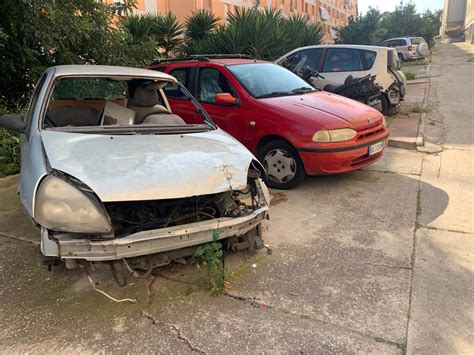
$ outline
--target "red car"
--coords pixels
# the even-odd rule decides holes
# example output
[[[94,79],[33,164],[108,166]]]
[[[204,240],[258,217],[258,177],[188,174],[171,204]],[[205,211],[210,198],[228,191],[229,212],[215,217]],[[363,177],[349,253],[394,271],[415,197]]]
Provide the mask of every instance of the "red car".
[[[177,78],[198,100],[217,125],[242,143],[259,158],[267,170],[268,175],[267,184],[273,188],[288,189],[298,184],[308,175],[344,173],[367,166],[381,158],[389,135],[383,115],[366,105],[337,95],[315,89],[299,77],[283,67],[269,62],[230,56],[198,56],[189,58],[155,62],[149,68],[166,72]],[[173,112],[188,122],[193,122],[199,118],[195,108],[178,86],[164,88]]]

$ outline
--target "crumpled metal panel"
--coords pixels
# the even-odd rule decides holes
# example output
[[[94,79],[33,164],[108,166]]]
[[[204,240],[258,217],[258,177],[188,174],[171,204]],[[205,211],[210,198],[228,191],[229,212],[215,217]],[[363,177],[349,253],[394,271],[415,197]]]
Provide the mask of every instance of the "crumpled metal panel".
[[[52,168],[67,173],[89,186],[103,202],[170,199],[217,193],[233,189],[242,189],[246,187],[248,168],[254,156],[231,136],[219,129],[202,133],[163,135],[108,135],[73,133],[45,130],[41,132],[42,140],[47,157]]]

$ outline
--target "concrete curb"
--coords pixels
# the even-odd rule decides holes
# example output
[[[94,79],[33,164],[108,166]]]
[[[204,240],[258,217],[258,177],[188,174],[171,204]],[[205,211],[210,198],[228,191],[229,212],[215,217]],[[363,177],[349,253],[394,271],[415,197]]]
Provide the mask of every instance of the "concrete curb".
[[[389,147],[392,147],[402,149],[411,150],[415,150],[417,149],[417,145],[416,142],[409,142],[398,140],[393,140],[389,139],[388,144]]]
[[[428,98],[430,89],[431,81],[431,75],[430,77],[431,71],[432,63],[430,62],[427,69],[428,74],[427,86],[424,94],[423,103],[422,108],[423,106],[423,111],[420,118],[420,123],[418,131],[418,133],[416,141],[416,147],[419,147],[424,146],[424,133],[425,125],[426,111],[428,104]]]

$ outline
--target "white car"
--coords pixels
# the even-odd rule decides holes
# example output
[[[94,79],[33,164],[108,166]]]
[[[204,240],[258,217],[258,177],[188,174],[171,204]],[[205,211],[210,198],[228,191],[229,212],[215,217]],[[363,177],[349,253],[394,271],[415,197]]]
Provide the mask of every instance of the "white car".
[[[399,38],[392,38],[385,41],[380,45],[383,46],[393,48],[397,51],[399,59],[402,61],[421,59],[428,57],[429,51],[428,45],[423,37],[401,37]]]
[[[120,67],[86,65],[82,66],[61,66],[49,68],[38,81],[25,122],[17,115],[0,116],[0,126],[20,133],[22,161],[18,192],[27,213],[40,231],[42,253],[49,262],[64,261],[69,268],[85,263],[102,261],[126,264],[127,268],[147,270],[191,254],[199,244],[211,242],[217,237],[226,240],[225,247],[234,250],[263,248],[260,223],[267,217],[269,202],[268,190],[262,180],[264,169],[254,156],[236,140],[217,127],[196,100],[174,77],[157,71]],[[183,91],[183,100],[190,100],[195,106],[195,122],[189,123],[172,113],[163,88],[169,84]]]
[[[400,68],[400,64],[395,50],[385,47],[354,45],[318,45],[298,48],[277,59],[275,62],[302,76],[305,66],[320,73],[324,78],[318,77],[312,78],[312,85],[317,88],[322,89],[328,84],[337,85],[342,85],[350,74],[355,78],[363,77],[369,74],[376,76],[375,83],[381,87],[383,92],[382,103],[382,111],[385,112],[390,109],[398,107],[405,95],[406,78]]]

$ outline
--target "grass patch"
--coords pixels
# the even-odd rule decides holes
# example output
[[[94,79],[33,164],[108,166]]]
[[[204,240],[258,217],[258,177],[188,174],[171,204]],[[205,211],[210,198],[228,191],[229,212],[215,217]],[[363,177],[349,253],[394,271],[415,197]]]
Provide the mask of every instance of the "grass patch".
[[[408,115],[411,113],[428,113],[432,111],[433,110],[432,106],[426,105],[428,106],[425,106],[421,103],[403,103],[400,108],[398,113],[401,115]]]
[[[410,108],[411,112],[416,113],[428,113],[432,111],[432,110],[431,106],[426,106],[426,108],[423,104],[417,103],[415,104],[413,104]]]
[[[407,80],[414,80],[416,78],[416,74],[412,72],[408,71],[404,72],[405,75]]]
[[[424,59],[420,59],[416,60],[408,61],[403,62],[402,66],[404,67],[417,66],[428,65],[429,63],[429,62],[426,58]]]
[[[376,342],[383,343],[394,346],[400,350],[403,355],[406,355],[407,345],[404,341],[404,343],[399,343],[387,340],[381,337],[375,337],[374,339]]]
[[[420,221],[419,220],[421,216],[422,212],[421,190],[420,188],[419,188],[418,187],[416,198],[416,207],[415,226],[415,231],[422,227],[422,225]]]

